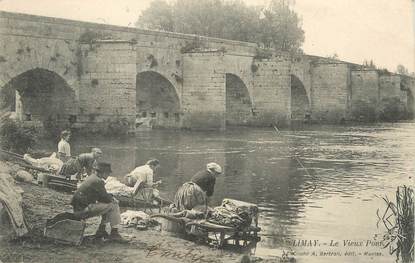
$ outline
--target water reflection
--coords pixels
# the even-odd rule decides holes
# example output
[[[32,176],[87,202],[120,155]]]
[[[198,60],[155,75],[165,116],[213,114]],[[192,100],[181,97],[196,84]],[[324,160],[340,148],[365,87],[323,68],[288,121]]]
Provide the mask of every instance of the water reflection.
[[[376,210],[382,203],[375,195],[392,194],[396,186],[413,182],[411,177],[415,170],[415,158],[413,154],[415,147],[415,124],[407,124],[379,125],[363,127],[322,127],[318,130],[282,131],[279,135],[273,129],[247,129],[231,130],[224,133],[212,132],[196,132],[154,131],[139,133],[136,138],[121,139],[117,138],[77,138],[72,144],[73,151],[77,153],[88,151],[90,147],[97,146],[103,149],[106,160],[112,162],[114,175],[120,178],[138,165],[144,164],[149,158],[158,158],[161,162],[161,166],[156,175],[156,180],[162,179],[163,183],[160,189],[171,200],[178,187],[209,162],[213,161],[223,165],[224,175],[218,178],[211,206],[218,205],[223,198],[233,198],[258,204],[260,208],[260,224],[262,228],[262,239],[258,246],[257,253],[268,255],[274,253],[272,249],[286,246],[288,240],[299,239],[368,239],[376,233]],[[345,258],[344,262],[354,262],[352,258]],[[294,156],[298,158],[305,168],[301,167]],[[45,144],[45,148],[54,149],[52,145]]]

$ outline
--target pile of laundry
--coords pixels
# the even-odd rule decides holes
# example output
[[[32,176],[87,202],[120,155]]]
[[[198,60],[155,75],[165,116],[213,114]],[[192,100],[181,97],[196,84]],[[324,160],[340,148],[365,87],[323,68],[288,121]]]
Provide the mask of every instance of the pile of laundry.
[[[252,221],[258,214],[258,207],[253,204],[237,200],[229,199],[223,199],[221,206],[215,207],[210,213],[208,217],[208,221],[216,224],[228,226],[236,228],[242,228],[247,227],[251,225]]]
[[[142,188],[135,196],[133,195],[134,191],[134,187],[130,187],[124,184],[114,177],[107,177],[105,187],[107,192],[111,194],[117,198],[121,201],[125,198],[144,201],[151,202],[156,205],[158,205],[158,201],[156,199],[160,197],[160,194],[158,190],[154,188]]]
[[[173,208],[170,215],[178,218],[183,217],[190,219],[196,220],[201,219],[205,219],[209,222],[220,225],[232,227],[237,229],[241,229],[252,225],[253,219],[257,220],[259,211],[257,205],[246,202],[241,201],[232,199],[224,199],[221,204],[222,205],[212,208],[208,208],[207,215],[203,209],[203,211],[198,209],[187,210],[177,211]]]
[[[109,176],[106,180],[105,189],[106,187],[107,192],[112,194],[116,196],[120,196],[131,197],[133,193],[133,187],[130,187],[120,182],[117,178]]]
[[[134,227],[137,229],[141,230],[145,230],[149,228],[150,227],[154,227],[160,224],[154,219],[150,218],[150,216],[144,212],[140,211],[139,211],[128,210],[121,214],[121,224],[125,226],[126,227]]]
[[[23,155],[24,160],[25,160],[33,166],[38,168],[42,168],[49,171],[54,172],[56,172],[60,170],[63,164],[61,160],[56,157],[56,153],[53,153],[51,156],[38,159],[33,158],[28,154]]]

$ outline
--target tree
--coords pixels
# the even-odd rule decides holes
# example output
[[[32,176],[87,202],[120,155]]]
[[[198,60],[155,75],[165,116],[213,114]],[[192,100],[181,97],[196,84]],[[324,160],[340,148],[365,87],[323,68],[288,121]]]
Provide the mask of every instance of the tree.
[[[403,75],[409,75],[409,73],[408,69],[404,66],[400,64],[397,66],[396,73]]]
[[[149,8],[143,11],[138,21],[136,22],[136,26],[140,26],[144,28],[167,31],[174,31],[174,21],[173,17],[174,15],[170,5],[163,0],[153,0],[150,4]]]
[[[260,22],[259,33],[262,44],[266,47],[273,47],[280,50],[296,50],[300,48],[304,40],[304,31],[301,29],[300,20],[296,13],[290,8],[290,3],[286,0],[272,0],[268,8],[264,8],[262,11],[262,18],[260,18]]]
[[[372,58],[370,61],[366,60],[363,61],[363,66],[370,69],[377,69],[377,67],[373,61]]]
[[[164,0],[154,0],[150,5],[148,9],[144,10],[136,23],[136,26],[151,29],[177,32],[243,41],[256,42],[265,47],[274,48],[282,50],[298,50],[304,41],[304,33],[300,25],[300,20],[297,15],[291,8],[287,0],[272,0],[268,7],[260,6],[249,7],[241,0],[177,0],[173,2],[167,2]]]

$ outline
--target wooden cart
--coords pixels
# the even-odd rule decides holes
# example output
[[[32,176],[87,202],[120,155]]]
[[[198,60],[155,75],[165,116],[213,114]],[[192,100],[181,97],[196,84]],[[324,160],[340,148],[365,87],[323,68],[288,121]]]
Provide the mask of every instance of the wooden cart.
[[[237,228],[216,224],[203,219],[204,220],[195,220],[182,217],[178,218],[174,216],[166,214],[153,214],[151,218],[162,218],[167,220],[173,226],[169,229],[174,229],[174,232],[178,232],[213,245],[220,248],[227,244],[242,246],[249,246],[250,244],[258,242],[260,238],[257,233],[262,230],[257,225],[257,220],[254,220],[255,224],[247,227]]]

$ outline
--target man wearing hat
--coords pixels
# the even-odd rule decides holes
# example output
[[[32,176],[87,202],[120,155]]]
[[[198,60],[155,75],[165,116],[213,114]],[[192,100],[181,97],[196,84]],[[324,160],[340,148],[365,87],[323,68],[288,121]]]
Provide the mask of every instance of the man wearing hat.
[[[93,169],[97,166],[97,162],[98,162],[102,155],[101,149],[97,148],[92,148],[90,153],[81,153],[78,157],[71,159],[63,165],[58,174],[67,177],[69,177],[75,174],[79,180],[84,171],[87,175],[91,174]]]
[[[205,205],[207,208],[207,198],[213,195],[216,180],[216,176],[222,173],[222,168],[216,163],[211,162],[206,165],[206,169],[198,172],[192,177],[190,182],[187,182],[182,185],[177,192],[174,199],[174,205],[177,210],[190,210],[199,205]]]
[[[118,201],[107,192],[105,188],[105,181],[112,172],[110,163],[98,163],[97,167],[93,170],[96,170],[91,175],[87,177],[74,194],[71,203],[73,207],[75,216],[76,216],[80,219],[84,219],[96,216],[102,216],[101,222],[96,233],[96,238],[105,238],[107,237],[112,240],[122,240],[122,238],[118,232],[118,226],[121,220],[120,215],[120,211]],[[109,223],[111,227],[111,232],[109,236],[106,230],[106,224]]]

